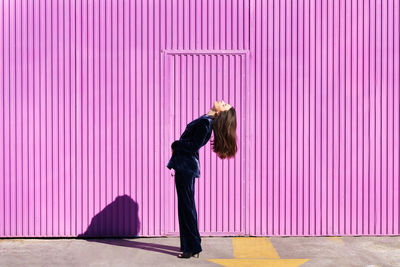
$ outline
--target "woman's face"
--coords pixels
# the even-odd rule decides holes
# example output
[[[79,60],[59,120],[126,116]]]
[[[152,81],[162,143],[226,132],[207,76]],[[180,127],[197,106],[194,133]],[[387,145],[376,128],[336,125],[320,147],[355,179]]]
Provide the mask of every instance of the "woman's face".
[[[220,101],[215,101],[213,106],[212,109],[213,110],[216,112],[219,112],[229,110],[231,107],[232,106],[226,103],[222,100]]]

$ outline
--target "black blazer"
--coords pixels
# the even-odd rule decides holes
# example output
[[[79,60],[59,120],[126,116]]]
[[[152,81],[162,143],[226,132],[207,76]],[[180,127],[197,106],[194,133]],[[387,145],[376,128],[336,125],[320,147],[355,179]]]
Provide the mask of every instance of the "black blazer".
[[[200,168],[199,155],[198,150],[208,142],[211,136],[212,130],[212,125],[213,117],[205,114],[196,119],[192,121],[187,125],[185,130],[181,135],[179,140],[176,140],[170,145],[173,150],[173,154],[170,159],[167,165],[168,169],[172,168],[176,171],[183,172],[189,175],[199,178],[200,176]]]

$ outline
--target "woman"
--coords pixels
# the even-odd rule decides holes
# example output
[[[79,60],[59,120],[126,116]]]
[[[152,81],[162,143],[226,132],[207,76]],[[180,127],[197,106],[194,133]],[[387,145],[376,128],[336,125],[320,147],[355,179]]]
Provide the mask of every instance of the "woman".
[[[200,233],[199,235],[197,220],[197,214],[194,197],[194,188],[195,178],[200,178],[200,167],[198,150],[207,143],[211,136],[212,130],[214,131],[214,140],[211,142],[213,150],[217,155],[221,159],[234,157],[237,151],[236,136],[236,111],[232,106],[222,101],[215,101],[210,111],[189,123],[179,139],[175,141],[171,144],[172,156],[169,161],[167,167],[175,170],[175,182],[178,200],[178,212],[180,232],[180,243],[182,252],[177,257],[182,258],[199,257],[199,253],[202,251]]]

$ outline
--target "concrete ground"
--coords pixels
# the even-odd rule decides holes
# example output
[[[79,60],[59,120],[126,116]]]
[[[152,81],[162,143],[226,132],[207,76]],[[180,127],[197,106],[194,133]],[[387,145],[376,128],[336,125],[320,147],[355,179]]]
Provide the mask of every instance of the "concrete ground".
[[[400,266],[400,236],[387,237],[366,236],[362,237],[202,237],[202,244],[203,250],[199,258],[181,259],[176,257],[179,247],[179,237],[121,239],[0,239],[0,266],[12,267],[23,266],[48,266],[55,267],[71,266],[75,267],[82,266],[185,266],[191,265],[196,266],[324,266]]]

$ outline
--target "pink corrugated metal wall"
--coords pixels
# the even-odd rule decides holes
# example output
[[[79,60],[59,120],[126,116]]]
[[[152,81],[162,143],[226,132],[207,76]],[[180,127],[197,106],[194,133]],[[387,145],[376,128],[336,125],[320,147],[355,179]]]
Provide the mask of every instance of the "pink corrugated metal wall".
[[[400,145],[399,140],[400,107],[399,62],[400,14],[399,1],[348,1],[344,0],[316,1],[291,0],[287,1],[251,1],[251,11],[250,54],[255,56],[251,62],[250,79],[250,117],[250,155],[247,161],[249,169],[246,214],[246,233],[259,235],[386,235],[399,234],[399,190]]]
[[[236,107],[238,116],[238,153],[236,159],[220,160],[211,152],[210,143],[200,150],[201,177],[196,182],[196,199],[201,234],[209,235],[399,235],[400,97],[400,6],[399,1],[377,1],[236,0],[228,1],[198,0],[194,1],[100,0],[90,1],[2,0],[0,8],[0,236],[146,236],[173,235],[178,233],[175,188],[166,165],[170,156],[170,143],[176,139],[189,121],[206,113],[214,101],[223,99]]]

